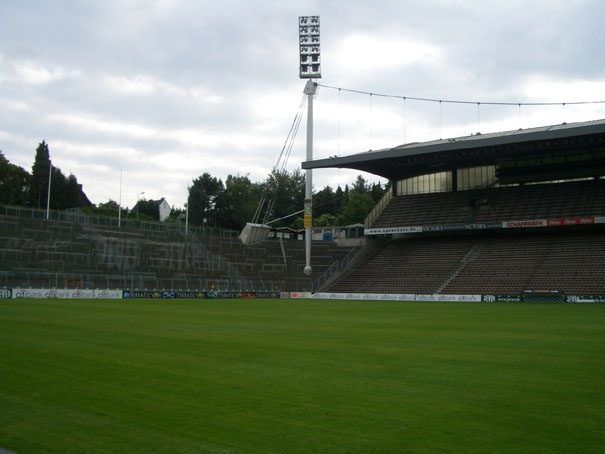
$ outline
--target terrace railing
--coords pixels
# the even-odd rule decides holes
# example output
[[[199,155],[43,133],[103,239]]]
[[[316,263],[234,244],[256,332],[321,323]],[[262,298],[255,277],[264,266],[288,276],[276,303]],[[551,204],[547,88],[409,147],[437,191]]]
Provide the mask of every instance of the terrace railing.
[[[358,247],[352,249],[341,259],[334,262],[326,271],[326,272],[312,283],[312,292],[316,292],[320,290],[324,286],[331,281],[336,277],[337,273],[340,273],[348,267],[352,263],[354,258],[360,251],[363,247]]]
[[[158,273],[129,266],[113,266],[122,271],[110,270],[90,270],[85,269],[69,271],[57,268],[53,269],[42,267],[38,269],[27,267],[17,269],[0,271],[0,287],[26,287],[69,288],[75,281],[83,288],[166,289],[210,290],[209,283],[219,280],[226,281],[220,285],[222,290],[307,291],[311,290],[312,281],[308,278],[299,278],[286,274],[282,276],[265,278],[248,276],[239,269],[238,265],[214,250],[206,243],[205,238],[220,238],[224,241],[238,241],[238,232],[229,230],[206,227],[189,226],[186,234],[184,224],[180,222],[152,222],[133,219],[122,219],[119,224],[117,218],[112,218],[87,215],[79,209],[72,209],[67,211],[57,211],[53,210],[49,212],[49,226],[55,227],[57,221],[65,223],[57,226],[63,230],[68,227],[72,235],[75,226],[78,232],[87,232],[94,249],[105,251],[97,236],[101,236],[108,230],[115,232],[122,230],[129,235],[137,233],[137,238],[147,232],[158,233],[165,232],[181,236],[192,249],[193,256],[197,256],[206,264],[205,269],[217,271],[217,273],[203,273],[198,277],[195,272],[178,274],[170,273],[166,276]],[[0,216],[39,220],[40,226],[44,226],[47,214],[45,210],[0,205]],[[132,254],[122,254],[118,251],[113,251],[116,260],[121,259],[132,258]],[[6,225],[13,225],[14,221],[6,218]],[[281,250],[282,259],[285,251]]]
[[[120,228],[121,227],[153,232],[184,232],[186,227],[179,222],[169,221],[160,222],[146,221],[126,218],[119,220],[117,218],[88,215],[77,208],[64,211],[49,210],[49,220],[58,221],[75,222],[93,227],[100,226]],[[46,219],[46,210],[0,205],[0,215],[37,219]],[[239,232],[232,230],[210,227],[202,227],[193,225],[189,225],[186,229],[190,232],[202,236],[214,236],[224,238],[238,238]]]

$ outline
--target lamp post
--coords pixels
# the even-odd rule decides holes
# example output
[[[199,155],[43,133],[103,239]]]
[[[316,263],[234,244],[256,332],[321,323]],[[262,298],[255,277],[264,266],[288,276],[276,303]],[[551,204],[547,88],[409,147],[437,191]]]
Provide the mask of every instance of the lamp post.
[[[137,200],[137,221],[139,218],[139,203],[140,199],[139,201],[141,195],[145,194],[145,191],[144,191],[139,194],[138,193]]]
[[[188,234],[188,221],[189,203],[189,197],[188,200],[186,204],[185,203],[186,207],[185,230],[185,234]]]
[[[312,161],[313,157],[313,98],[316,93],[317,85],[312,78],[321,78],[320,53],[320,23],[319,16],[300,16],[299,21],[299,54],[300,58],[299,77],[303,79],[308,79],[303,92],[308,98],[306,148],[306,161]],[[304,273],[308,276],[312,275],[311,258],[312,226],[312,170],[307,168],[305,176],[304,222],[306,247],[306,261],[304,269]]]
[[[50,166],[49,171],[49,179],[48,186],[47,199],[46,216],[47,221],[49,218],[50,199],[51,191],[52,168],[52,161],[49,161]]]
[[[122,186],[122,169],[120,169],[120,178],[119,193],[118,212],[118,227],[121,227],[121,206]]]

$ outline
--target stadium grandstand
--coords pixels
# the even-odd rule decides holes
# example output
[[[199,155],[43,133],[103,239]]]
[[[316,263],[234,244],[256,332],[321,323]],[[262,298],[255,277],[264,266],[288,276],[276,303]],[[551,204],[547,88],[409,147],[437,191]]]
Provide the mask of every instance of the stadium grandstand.
[[[236,231],[184,227],[178,223],[155,223],[92,217],[75,210],[52,212],[49,220],[44,211],[0,206],[0,288],[56,288],[215,291],[299,292],[353,294],[478,295],[524,295],[529,301],[534,293],[560,299],[562,295],[605,295],[605,120],[599,120],[417,143],[346,156],[303,162],[303,169],[340,168],[356,169],[388,178],[390,189],[365,220],[362,238],[351,238],[360,226],[343,229],[316,229],[313,234],[312,257],[313,275],[304,276],[305,246],[299,235],[275,234],[255,245],[243,245]]]
[[[387,178],[392,187],[365,221],[365,236],[382,240],[352,267],[325,280],[315,290],[346,293],[414,294],[487,294],[510,295],[552,294],[555,299],[565,294],[582,295],[605,295],[605,120],[594,121],[518,130],[404,145],[393,148],[313,161],[303,162],[303,169],[340,168],[357,169]]]
[[[46,211],[0,206],[0,288],[62,288],[158,290],[259,291],[267,292],[300,291],[308,289],[313,279],[317,279],[339,260],[352,255],[356,248],[345,241],[344,245],[339,241],[318,241],[313,244],[314,272],[310,277],[304,276],[301,271],[305,264],[305,242],[292,239],[282,239],[283,235],[252,246],[244,246],[238,238],[238,232],[221,229],[189,227],[186,233],[184,226],[178,224],[124,220],[87,216],[77,209],[66,212],[51,212],[51,218],[46,220]]]

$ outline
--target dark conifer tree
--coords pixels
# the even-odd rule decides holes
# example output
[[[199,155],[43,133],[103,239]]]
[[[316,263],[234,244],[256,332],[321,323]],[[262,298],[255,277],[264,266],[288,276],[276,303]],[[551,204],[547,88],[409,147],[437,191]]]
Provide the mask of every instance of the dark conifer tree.
[[[31,206],[37,208],[43,208],[46,206],[48,191],[49,173],[51,164],[50,159],[48,146],[44,140],[37,146],[35,160],[32,169],[32,177],[29,198]]]

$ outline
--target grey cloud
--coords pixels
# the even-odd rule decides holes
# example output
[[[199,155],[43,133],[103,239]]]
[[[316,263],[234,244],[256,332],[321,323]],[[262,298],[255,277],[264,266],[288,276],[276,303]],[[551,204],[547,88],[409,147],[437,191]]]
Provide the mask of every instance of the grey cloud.
[[[550,81],[605,80],[605,70],[600,63],[602,42],[600,29],[605,10],[599,1],[444,1],[311,1],[304,4],[271,0],[249,1],[154,1],[53,2],[47,1],[0,2],[0,147],[10,160],[31,169],[36,144],[45,138],[57,160],[72,168],[94,203],[104,202],[110,190],[98,187],[108,169],[126,168],[129,178],[123,191],[131,197],[153,185],[175,204],[182,205],[187,184],[205,170],[224,180],[228,174],[250,174],[254,180],[263,179],[275,162],[296,111],[304,82],[298,79],[298,15],[321,15],[324,84],[404,96],[489,101],[524,101],[527,81],[538,76]],[[382,124],[374,128],[385,136],[374,142],[401,144],[401,105],[375,98],[371,114],[367,98],[342,95],[360,117],[341,109],[316,126],[317,154],[334,155],[346,137],[337,137],[338,126],[360,153],[369,142],[371,116],[390,114],[399,129],[388,134]],[[439,51],[439,59],[383,68],[366,67],[362,58],[346,69],[336,64],[340,44],[353,33],[431,46]],[[439,106],[409,102],[406,109],[410,128],[432,127],[431,139],[439,135]],[[441,106],[443,129],[455,125],[467,134],[477,129],[477,109]],[[337,111],[338,95],[324,90],[319,93],[317,108]],[[511,116],[511,109],[495,110],[485,107],[480,111],[484,124]],[[291,160],[291,168],[297,168],[304,157],[304,137],[300,133]],[[43,79],[35,83],[18,70],[26,64]],[[319,171],[314,179],[316,189],[334,176]],[[160,161],[166,157],[179,173],[166,175]],[[131,168],[138,158],[141,171]]]

